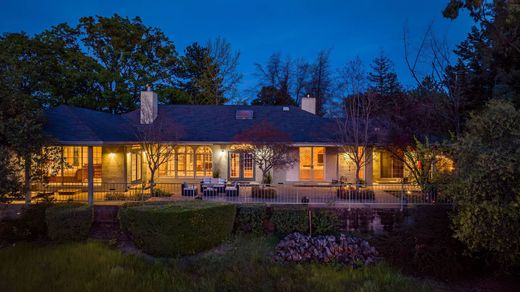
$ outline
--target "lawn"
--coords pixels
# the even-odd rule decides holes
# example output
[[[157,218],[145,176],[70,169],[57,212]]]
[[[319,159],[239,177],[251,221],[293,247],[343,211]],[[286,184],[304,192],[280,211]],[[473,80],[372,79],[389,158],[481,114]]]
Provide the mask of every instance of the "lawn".
[[[125,254],[100,242],[71,243],[56,245],[52,244],[44,245],[40,244],[22,243],[0,249],[0,291],[195,291],[345,291],[431,291],[428,285],[406,276],[385,264],[355,269],[337,265],[294,265],[272,263],[269,256],[276,241],[273,237],[244,238],[240,236],[212,251],[197,256],[178,259],[157,259]]]

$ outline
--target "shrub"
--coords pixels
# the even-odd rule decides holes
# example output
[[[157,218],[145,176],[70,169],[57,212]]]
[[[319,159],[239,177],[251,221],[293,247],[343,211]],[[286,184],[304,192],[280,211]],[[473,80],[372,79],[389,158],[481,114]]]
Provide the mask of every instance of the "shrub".
[[[13,220],[5,220],[0,227],[0,240],[10,241],[21,240],[41,240],[46,238],[47,234],[47,229],[45,221],[45,210],[52,204],[46,203],[31,204],[28,208],[22,211],[22,215],[18,218]]]
[[[313,210],[312,215],[312,233],[322,235],[335,234],[339,233],[339,230],[341,226],[341,222],[340,218],[336,212],[332,210]]]
[[[57,204],[47,209],[45,213],[45,221],[47,225],[48,237],[53,240],[60,241],[74,241],[85,240],[88,236],[89,231],[93,220],[93,212],[92,208],[84,204],[72,203],[65,204]]]
[[[255,198],[271,199],[275,199],[277,196],[277,194],[276,189],[268,187],[253,186],[251,192],[252,197]]]
[[[415,223],[374,238],[374,244],[386,261],[398,266],[409,273],[445,279],[460,276],[464,273],[470,272],[475,265],[467,257],[463,256],[464,249],[461,243],[453,238],[447,208],[427,206],[418,208],[415,212]]]
[[[259,234],[263,233],[264,229],[263,225],[264,221],[267,217],[267,207],[262,204],[257,205],[253,204],[251,205],[242,205],[238,206],[234,229],[236,233],[248,233]]]
[[[456,207],[452,221],[456,238],[463,242],[470,251],[483,256],[503,268],[518,268],[520,264],[520,191],[519,185],[520,177],[520,111],[509,102],[496,100],[492,100],[482,112],[472,115],[467,124],[465,133],[451,146],[451,151],[457,163],[457,167],[446,184],[444,192],[453,196]]]
[[[105,199],[109,201],[122,201],[126,199],[126,197],[124,193],[118,192],[113,192],[115,193],[110,193],[106,194],[106,195]]]
[[[136,245],[149,254],[159,256],[172,256],[191,255],[215,246],[229,237],[232,231],[236,213],[236,205],[199,201],[186,201],[167,204],[145,204],[125,206],[120,209],[120,219],[123,229],[129,232]]]
[[[287,234],[293,232],[307,233],[309,224],[308,219],[308,209],[301,207],[274,207],[272,210],[271,221],[275,226],[276,231],[281,234]]]
[[[172,195],[172,194],[166,191],[156,188],[155,190],[154,188],[154,196],[157,197],[168,197]]]

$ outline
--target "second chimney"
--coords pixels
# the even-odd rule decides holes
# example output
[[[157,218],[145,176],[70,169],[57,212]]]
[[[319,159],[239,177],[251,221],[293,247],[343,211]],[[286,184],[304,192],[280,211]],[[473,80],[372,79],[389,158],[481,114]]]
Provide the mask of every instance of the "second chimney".
[[[153,92],[150,85],[147,85],[147,90],[141,92],[140,101],[140,124],[150,124],[154,122],[157,117],[158,113],[158,98],[157,93]]]
[[[316,98],[312,97],[311,98],[308,94],[306,97],[301,98],[301,109],[310,113],[315,114],[316,114]]]

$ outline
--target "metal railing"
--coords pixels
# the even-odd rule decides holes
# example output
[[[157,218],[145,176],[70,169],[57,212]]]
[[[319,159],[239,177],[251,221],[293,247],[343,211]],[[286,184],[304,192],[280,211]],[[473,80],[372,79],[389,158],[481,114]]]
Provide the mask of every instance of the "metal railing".
[[[404,208],[417,205],[450,204],[449,198],[442,193],[422,192],[419,186],[410,184],[396,184],[359,186],[332,184],[273,184],[269,185],[259,184],[211,185],[203,185],[199,183],[159,183],[155,184],[153,196],[151,193],[150,186],[145,184],[115,183],[100,183],[94,185],[94,202],[109,202],[158,200],[191,200],[196,199],[242,203],[298,204],[315,204],[346,207],[383,207]],[[87,185],[83,184],[50,184],[33,186],[32,191],[33,201],[51,199],[57,201],[88,201]]]

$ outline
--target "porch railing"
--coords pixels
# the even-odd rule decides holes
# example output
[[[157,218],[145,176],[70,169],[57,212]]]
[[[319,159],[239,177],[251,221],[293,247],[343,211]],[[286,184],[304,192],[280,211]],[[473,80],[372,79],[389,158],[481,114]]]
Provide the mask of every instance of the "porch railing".
[[[345,207],[383,207],[404,208],[417,205],[444,204],[452,203],[445,194],[434,192],[424,193],[418,186],[410,184],[395,184],[362,186],[356,189],[353,185],[321,184],[273,184],[269,185],[253,184],[240,184],[233,186],[203,186],[197,183],[157,183],[154,188],[154,192],[152,196],[149,185],[141,184],[117,183],[94,184],[94,202],[112,202],[158,200],[191,200],[196,199],[242,203],[298,204],[308,204],[333,205]],[[58,185],[49,184],[33,186],[32,190],[33,200],[43,200],[51,198],[56,201],[88,201],[87,185],[62,184]]]

